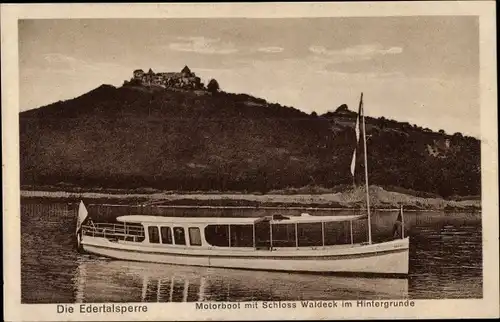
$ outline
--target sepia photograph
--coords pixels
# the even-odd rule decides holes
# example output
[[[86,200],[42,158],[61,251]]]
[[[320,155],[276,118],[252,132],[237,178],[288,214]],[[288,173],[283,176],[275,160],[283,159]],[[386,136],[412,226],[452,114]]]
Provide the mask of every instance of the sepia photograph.
[[[88,320],[125,319],[166,319],[156,309],[171,313],[169,320],[220,318],[229,320],[249,312],[262,313],[262,318],[296,319],[300,310],[311,310],[305,318],[338,318],[342,308],[357,318],[372,316],[369,310],[397,311],[426,310],[427,300],[466,300],[481,306],[498,291],[498,253],[492,257],[492,246],[498,250],[497,144],[495,62],[484,66],[484,18],[479,13],[379,14],[282,15],[238,14],[216,15],[218,5],[206,6],[215,16],[182,15],[185,7],[164,5],[158,14],[134,16],[76,14],[75,7],[65,6],[58,17],[20,15],[10,21],[18,30],[11,30],[15,56],[6,56],[7,41],[2,30],[2,61],[17,65],[8,98],[2,100],[2,126],[6,132],[6,116],[12,115],[13,130],[3,137],[3,150],[10,146],[12,185],[4,180],[4,199],[12,197],[8,221],[15,221],[19,232],[12,240],[19,252],[11,258],[17,262],[19,305],[29,310],[43,304],[49,315],[37,319]],[[477,315],[498,316],[498,306]],[[195,314],[179,316],[180,305]],[[323,7],[301,4],[317,13]],[[489,47],[495,58],[494,39]]]

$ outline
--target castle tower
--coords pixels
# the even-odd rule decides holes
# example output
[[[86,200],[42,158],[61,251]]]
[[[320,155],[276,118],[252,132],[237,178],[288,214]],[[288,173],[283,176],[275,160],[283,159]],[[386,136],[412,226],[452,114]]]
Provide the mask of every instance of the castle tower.
[[[135,70],[133,73],[134,78],[139,79],[141,79],[143,76],[144,75],[144,71],[142,69],[137,69],[139,70]]]
[[[192,76],[192,73],[188,66],[187,65],[181,70],[181,73],[184,77],[188,77]]]

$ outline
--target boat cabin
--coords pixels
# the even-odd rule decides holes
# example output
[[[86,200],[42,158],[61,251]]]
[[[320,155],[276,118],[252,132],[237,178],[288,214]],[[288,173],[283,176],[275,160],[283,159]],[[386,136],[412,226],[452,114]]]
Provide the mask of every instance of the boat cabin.
[[[170,217],[135,215],[117,217],[118,224],[101,224],[83,225],[83,234],[95,237],[103,237],[113,241],[140,243],[152,245],[164,245],[172,247],[213,249],[229,248],[274,250],[280,248],[312,248],[335,245],[345,245],[365,242],[356,239],[353,233],[353,222],[367,217],[363,215],[339,216],[311,216],[306,213],[299,216],[289,216],[277,215],[255,218],[225,218],[203,217]]]

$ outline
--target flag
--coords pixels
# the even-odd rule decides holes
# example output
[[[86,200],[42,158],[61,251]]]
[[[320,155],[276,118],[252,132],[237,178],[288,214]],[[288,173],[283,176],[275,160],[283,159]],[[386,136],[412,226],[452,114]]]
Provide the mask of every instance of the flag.
[[[360,117],[363,113],[363,94],[361,94],[360,102],[358,112],[355,128],[356,138],[356,144],[358,144],[360,137]],[[363,116],[364,118],[364,115]]]
[[[401,222],[402,222],[402,212],[403,210],[401,206],[397,219],[395,220]]]
[[[354,178],[355,173],[356,157],[356,148],[355,148],[353,153],[351,165],[351,173]]]
[[[83,223],[87,218],[88,216],[88,212],[83,202],[81,200],[78,211],[78,215],[76,229],[76,234],[78,235],[79,232]]]
[[[404,238],[404,233],[403,228],[404,230],[403,221],[403,207],[401,206],[398,216],[393,226],[393,230],[392,232],[394,237],[397,238]]]
[[[359,143],[360,135],[360,117],[363,113],[362,104],[363,106],[363,94],[361,94],[360,102],[356,121],[355,128],[356,139],[356,143],[353,154],[351,165],[351,173],[354,178],[355,173],[356,161],[356,157],[357,147]]]

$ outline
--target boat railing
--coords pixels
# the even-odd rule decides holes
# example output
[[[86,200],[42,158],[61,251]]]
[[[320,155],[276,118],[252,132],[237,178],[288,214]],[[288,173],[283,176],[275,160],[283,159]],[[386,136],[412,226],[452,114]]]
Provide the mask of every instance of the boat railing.
[[[91,223],[93,224],[82,225],[82,231],[83,235],[95,237],[102,237],[107,238],[111,240],[121,240],[137,242],[143,241],[145,237],[144,228],[141,226],[133,226],[124,224],[104,223]]]

